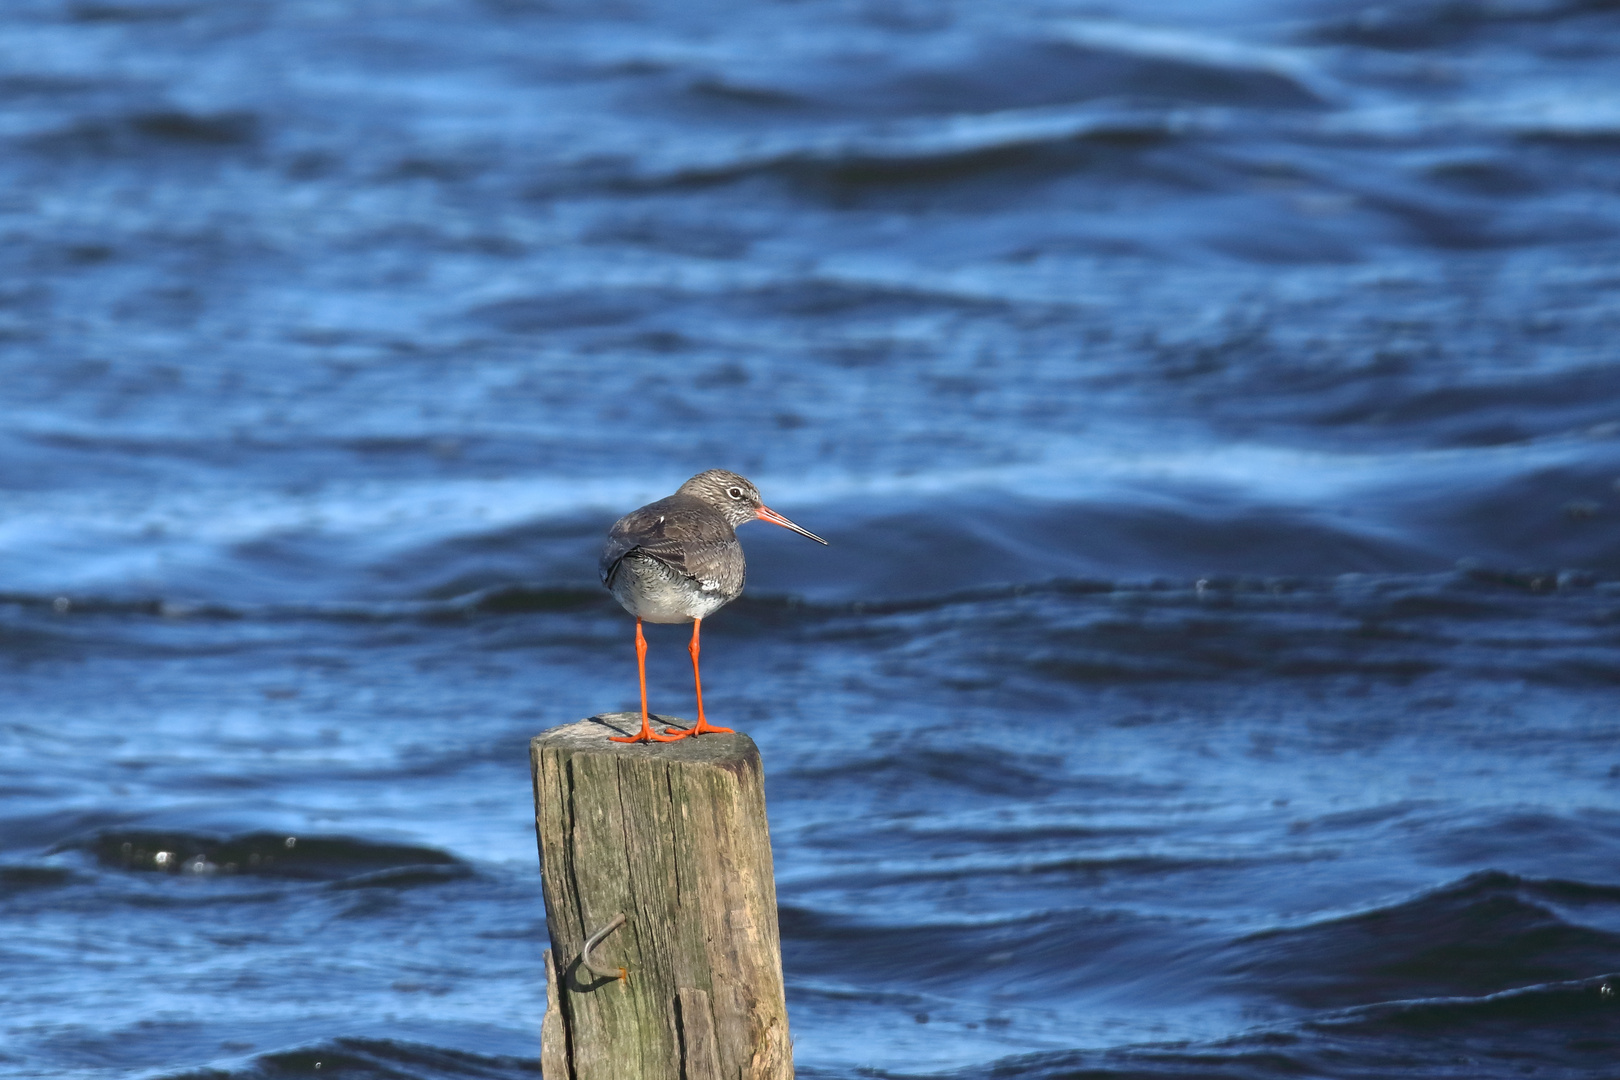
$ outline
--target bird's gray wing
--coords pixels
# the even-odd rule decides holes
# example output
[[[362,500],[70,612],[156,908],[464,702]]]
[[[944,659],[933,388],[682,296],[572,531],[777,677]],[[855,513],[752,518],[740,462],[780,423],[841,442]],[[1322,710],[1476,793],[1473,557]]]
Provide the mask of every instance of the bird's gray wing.
[[[744,567],[734,540],[705,540],[697,542],[688,542],[685,546],[684,572],[699,584],[701,591],[729,591],[734,593],[742,588]]]
[[[599,557],[599,577],[605,587],[611,588],[624,558],[634,550],[636,545],[625,537],[610,533]]]
[[[610,587],[624,559],[634,552],[653,558],[679,573],[702,580],[702,568],[689,565],[693,553],[698,555],[697,562],[704,562],[701,551],[708,546],[704,538],[683,542],[668,535],[669,516],[680,509],[663,505],[670,500],[661,500],[630,513],[616,522],[610,531],[599,560],[599,572],[603,584]]]

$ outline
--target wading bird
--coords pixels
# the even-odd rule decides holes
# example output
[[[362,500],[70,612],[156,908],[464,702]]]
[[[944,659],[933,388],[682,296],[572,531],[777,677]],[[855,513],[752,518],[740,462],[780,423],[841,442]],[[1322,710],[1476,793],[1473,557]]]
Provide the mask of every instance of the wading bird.
[[[742,594],[745,578],[745,557],[735,529],[755,518],[777,524],[825,545],[826,541],[765,506],[755,485],[738,474],[719,469],[702,472],[683,483],[675,493],[631,512],[617,521],[610,530],[599,561],[601,581],[627,611],[636,617],[636,645],[641,696],[641,729],[635,737],[609,737],[618,742],[671,741],[708,732],[729,732],[733,729],[708,725],[704,712],[699,665],[701,620]],[[694,624],[690,646],[697,700],[697,722],[691,727],[658,734],[651,729],[647,705],[644,622]]]

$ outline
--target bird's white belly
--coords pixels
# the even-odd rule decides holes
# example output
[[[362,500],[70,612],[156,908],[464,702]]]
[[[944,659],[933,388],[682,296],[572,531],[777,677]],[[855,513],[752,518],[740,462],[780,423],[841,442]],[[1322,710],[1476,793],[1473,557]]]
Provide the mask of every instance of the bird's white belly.
[[[683,623],[707,617],[729,601],[719,589],[707,590],[692,579],[669,569],[660,562],[631,555],[623,561],[612,585],[612,594],[628,612],[652,623]]]

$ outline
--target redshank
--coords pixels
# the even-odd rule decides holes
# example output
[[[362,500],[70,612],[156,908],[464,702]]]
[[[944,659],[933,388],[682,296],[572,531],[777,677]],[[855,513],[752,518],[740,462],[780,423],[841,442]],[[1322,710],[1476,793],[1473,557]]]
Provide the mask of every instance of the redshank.
[[[729,732],[733,730],[708,724],[704,711],[699,666],[701,621],[742,593],[745,579],[745,557],[734,529],[755,518],[777,524],[825,545],[826,541],[765,506],[755,485],[739,474],[719,469],[702,472],[682,484],[674,494],[633,511],[617,521],[610,530],[598,564],[602,582],[626,610],[636,617],[636,646],[641,696],[641,729],[635,737],[609,737],[618,742],[671,741],[708,732]],[[691,622],[694,628],[690,644],[697,698],[697,722],[688,729],[671,729],[660,735],[652,730],[648,715],[645,660],[647,650],[642,621],[673,624]]]

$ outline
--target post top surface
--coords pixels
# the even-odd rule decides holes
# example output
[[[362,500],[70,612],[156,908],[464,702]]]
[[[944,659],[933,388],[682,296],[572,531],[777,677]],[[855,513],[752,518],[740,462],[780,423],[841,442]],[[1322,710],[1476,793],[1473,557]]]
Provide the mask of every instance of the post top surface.
[[[757,748],[750,737],[743,733],[717,734],[711,733],[667,743],[651,742],[628,744],[613,742],[608,736],[631,736],[640,729],[640,714],[635,712],[601,713],[587,719],[547,729],[534,737],[532,741],[536,749],[558,749],[575,753],[582,752],[637,755],[680,761],[718,763],[741,760],[758,754]],[[690,722],[679,718],[652,714],[655,728],[661,730],[667,726],[689,726]]]

